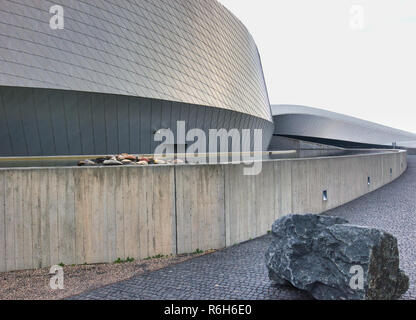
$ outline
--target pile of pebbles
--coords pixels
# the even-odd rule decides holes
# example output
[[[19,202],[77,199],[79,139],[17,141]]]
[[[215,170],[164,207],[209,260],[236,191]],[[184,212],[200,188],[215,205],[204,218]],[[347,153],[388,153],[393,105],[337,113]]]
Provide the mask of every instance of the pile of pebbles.
[[[179,159],[169,160],[166,161],[152,157],[136,156],[125,153],[115,156],[108,156],[100,158],[84,160],[78,162],[78,166],[125,166],[130,165],[137,166],[160,165],[173,165],[182,164],[185,162]]]

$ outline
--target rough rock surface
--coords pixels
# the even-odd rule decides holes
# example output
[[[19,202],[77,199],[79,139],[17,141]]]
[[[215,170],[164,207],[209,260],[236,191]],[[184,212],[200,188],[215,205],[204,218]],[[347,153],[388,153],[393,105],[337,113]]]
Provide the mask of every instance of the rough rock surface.
[[[409,289],[409,279],[399,268],[399,252],[396,238],[389,234],[380,230],[350,225],[346,220],[334,217],[313,215],[290,215],[278,220],[274,223],[272,231],[273,241],[266,254],[266,262],[270,279],[281,285],[291,285],[302,290],[308,291],[314,298],[322,300],[386,300],[397,299]]]

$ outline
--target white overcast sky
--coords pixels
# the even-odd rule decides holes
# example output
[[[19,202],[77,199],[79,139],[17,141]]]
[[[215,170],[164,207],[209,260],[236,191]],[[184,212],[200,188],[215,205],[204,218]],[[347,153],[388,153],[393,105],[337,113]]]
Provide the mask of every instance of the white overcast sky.
[[[322,108],[416,133],[416,0],[223,0],[219,0],[245,24],[253,36],[259,48],[271,103],[276,104],[297,104]]]

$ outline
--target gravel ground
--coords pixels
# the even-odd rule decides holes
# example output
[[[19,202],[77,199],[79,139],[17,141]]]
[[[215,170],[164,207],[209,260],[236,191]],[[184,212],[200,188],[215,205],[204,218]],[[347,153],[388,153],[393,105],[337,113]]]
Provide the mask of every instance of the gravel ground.
[[[34,270],[0,273],[0,300],[57,300],[66,298],[90,290],[121,281],[149,272],[155,271],[173,264],[180,263],[195,257],[201,256],[201,254],[180,255],[179,256],[137,261],[128,263],[91,265],[71,266],[64,266],[64,290],[55,290],[50,289],[49,282],[51,278],[49,274],[49,268]]]
[[[238,245],[156,271],[134,277],[129,280],[83,293],[70,299],[110,299],[115,300],[138,299],[167,300],[171,299],[186,300],[190,299],[205,300],[232,300],[236,299],[263,300],[312,299],[307,294],[293,288],[273,286],[268,277],[264,261],[264,254],[271,240],[270,235]],[[379,228],[388,231],[398,238],[400,250],[401,266],[410,277],[410,289],[402,299],[416,299],[416,165],[416,156],[409,156],[409,170],[400,178],[394,182],[370,194],[327,213],[330,215],[343,217],[355,224]]]

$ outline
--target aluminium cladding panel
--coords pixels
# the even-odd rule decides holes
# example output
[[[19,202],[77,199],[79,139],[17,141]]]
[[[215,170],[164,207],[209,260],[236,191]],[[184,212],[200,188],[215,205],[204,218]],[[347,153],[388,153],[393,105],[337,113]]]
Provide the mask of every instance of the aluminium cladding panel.
[[[387,129],[385,130],[372,127],[331,118],[313,115],[301,114],[286,114],[274,116],[276,128],[275,134],[286,136],[309,137],[314,138],[365,144],[372,145],[391,146],[395,141],[399,145],[398,141],[416,141],[416,135],[398,133]]]
[[[177,121],[185,121],[187,130],[196,128],[203,129],[208,138],[209,129],[248,129],[263,129],[263,150],[266,150],[273,131],[273,124],[265,120],[229,110],[154,99],[107,94],[48,89],[4,87],[0,86],[0,156],[32,156],[114,154],[124,152],[146,154],[153,153],[159,142],[154,142],[154,133],[160,129],[171,129],[176,136]],[[250,145],[253,149],[253,138]]]
[[[320,109],[302,106],[292,105],[273,105],[272,109],[275,126],[275,135],[306,137],[334,140],[373,145],[380,145],[391,146],[394,141],[399,146],[404,142],[416,141],[416,135],[412,133],[392,128],[356,118]]]
[[[0,0],[0,86],[31,87],[92,92],[141,97],[221,108],[248,114],[272,122],[271,112],[259,54],[253,39],[243,24],[216,0],[144,0],[140,1],[120,0],[56,0],[52,2],[41,0]],[[64,30],[51,30],[50,25],[52,14],[48,12],[52,5],[61,5],[64,9]]]

